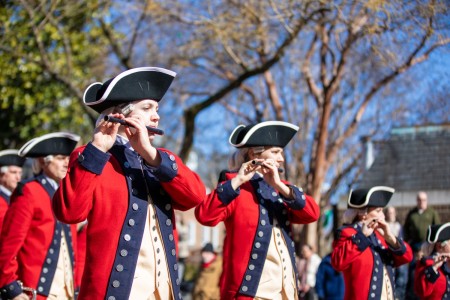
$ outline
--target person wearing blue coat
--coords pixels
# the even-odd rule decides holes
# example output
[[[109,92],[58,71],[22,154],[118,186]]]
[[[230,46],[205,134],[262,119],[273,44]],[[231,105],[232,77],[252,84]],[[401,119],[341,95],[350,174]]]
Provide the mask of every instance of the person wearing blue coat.
[[[322,260],[318,268],[316,275],[316,283],[315,287],[319,300],[344,300],[344,279],[342,273],[334,270],[331,264],[331,254],[327,254]]]

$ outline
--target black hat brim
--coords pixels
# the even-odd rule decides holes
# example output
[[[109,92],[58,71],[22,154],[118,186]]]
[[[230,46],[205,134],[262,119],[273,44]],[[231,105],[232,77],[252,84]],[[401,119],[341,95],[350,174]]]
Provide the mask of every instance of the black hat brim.
[[[85,91],[83,98],[85,104],[100,113],[106,109],[112,107],[125,103],[148,99],[159,102],[163,97],[167,91],[177,73],[166,69],[153,67],[143,67],[128,70],[109,80],[104,83],[97,82],[90,85]]]
[[[395,191],[393,188],[384,186],[377,186],[370,188],[364,188],[353,190],[350,193],[347,203],[349,208],[379,207],[386,207],[388,204],[392,196]]]
[[[440,242],[450,240],[450,223],[446,223],[444,224],[434,225],[430,225],[427,231],[427,242],[432,243]]]
[[[74,134],[63,132],[57,132],[48,134],[32,139],[25,144],[19,151],[19,155],[23,157],[28,157],[32,158],[43,157],[50,155],[63,155],[68,156],[75,148],[80,138],[79,136]]]
[[[298,131],[299,127],[290,123],[281,121],[268,121],[246,126],[240,125],[235,128],[229,138],[229,143],[236,148],[267,146],[279,147],[284,148]]]
[[[15,166],[22,167],[26,160],[26,158],[19,156],[19,151],[15,149],[8,149],[6,150],[0,151],[0,167],[7,166]]]

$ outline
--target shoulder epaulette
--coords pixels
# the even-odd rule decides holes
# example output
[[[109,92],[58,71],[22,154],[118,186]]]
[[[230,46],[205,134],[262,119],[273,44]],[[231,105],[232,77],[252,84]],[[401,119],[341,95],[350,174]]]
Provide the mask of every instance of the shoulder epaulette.
[[[227,180],[226,175],[228,173],[230,173],[230,171],[225,169],[226,170],[222,170],[220,173],[218,180],[219,183],[224,181]]]
[[[36,180],[35,176],[30,178],[26,179],[20,181],[17,185],[16,189],[14,190],[14,194],[21,195],[23,195],[23,187],[28,183]]]

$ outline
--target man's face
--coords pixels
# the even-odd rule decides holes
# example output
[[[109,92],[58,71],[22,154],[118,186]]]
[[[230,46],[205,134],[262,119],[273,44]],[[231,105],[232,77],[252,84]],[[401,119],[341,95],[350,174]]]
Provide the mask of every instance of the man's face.
[[[202,257],[202,261],[205,263],[209,263],[210,262],[214,259],[216,255],[212,252],[206,251],[202,251],[204,252],[201,252]]]
[[[22,168],[17,166],[8,166],[6,172],[0,174],[0,184],[12,192],[17,186],[18,182],[20,182],[22,175]]]
[[[422,210],[426,210],[427,208],[427,198],[426,194],[420,193],[419,193],[417,197],[417,207]]]
[[[43,162],[43,166],[42,166],[44,174],[51,178],[57,182],[58,182],[65,177],[68,169],[69,157],[70,156],[59,155],[55,155],[51,161],[47,162]]]

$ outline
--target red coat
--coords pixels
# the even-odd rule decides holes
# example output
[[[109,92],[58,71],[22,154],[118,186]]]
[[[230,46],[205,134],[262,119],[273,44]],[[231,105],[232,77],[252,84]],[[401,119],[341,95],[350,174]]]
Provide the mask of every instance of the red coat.
[[[2,234],[0,238],[0,287],[5,300],[17,294],[18,288],[17,280],[23,281],[23,285],[37,290],[38,299],[46,299],[48,295],[53,278],[59,253],[61,227],[65,232],[71,257],[72,267],[75,272],[73,249],[76,245],[76,226],[69,226],[56,221],[52,211],[52,201],[50,196],[55,192],[43,175],[41,175],[27,181],[21,182],[15,190],[11,197],[11,203],[4,220]],[[4,294],[13,286],[14,290],[9,294]]]
[[[0,189],[0,233],[1,235],[3,220],[9,205],[9,196],[5,195]]]
[[[84,224],[77,232],[77,249],[76,253],[77,253],[76,259],[77,269],[78,270],[76,280],[77,286],[81,286],[81,281],[85,265],[86,254],[86,250],[87,228],[87,224]]]
[[[395,267],[411,262],[413,255],[410,246],[405,242],[399,239],[400,249],[395,250],[389,247],[383,237],[376,231],[370,237],[366,237],[361,231],[359,225],[347,225],[339,229],[338,237],[333,243],[333,250],[331,256],[331,262],[334,270],[343,272],[345,284],[345,299],[351,300],[358,299],[380,299],[382,290],[383,279],[383,265],[387,269],[392,287],[394,289],[393,271]]]
[[[450,288],[450,270],[445,266],[445,262],[438,270],[437,274],[432,267],[433,261],[433,257],[423,258],[417,262],[414,278],[414,290],[417,295],[422,299],[428,300],[443,299],[450,299],[450,294],[449,290]]]
[[[161,167],[153,169],[144,166],[136,152],[116,143],[107,154],[99,150],[90,143],[73,151],[70,160],[68,174],[63,180],[54,198],[54,211],[58,218],[69,223],[77,223],[88,219],[86,262],[78,300],[87,299],[128,299],[144,230],[148,204],[148,194],[149,192],[155,206],[156,218],[159,223],[171,279],[172,287],[176,299],[180,297],[176,257],[174,230],[175,223],[173,209],[187,210],[195,206],[205,198],[206,194],[205,188],[198,175],[187,168],[177,156],[164,149],[158,149],[162,158]]]
[[[223,271],[220,283],[222,300],[233,299],[243,296],[253,298],[256,293],[269,246],[274,215],[276,216],[282,230],[289,252],[292,264],[295,271],[295,249],[291,234],[291,224],[306,224],[316,221],[319,216],[319,209],[314,200],[309,196],[304,195],[302,191],[294,186],[292,186],[295,196],[295,200],[288,200],[283,198],[257,174],[250,181],[243,184],[236,192],[231,186],[231,178],[235,177],[237,173],[227,173],[225,181],[221,182],[213,192],[207,196],[207,200],[196,207],[195,212],[197,220],[202,224],[208,226],[214,226],[223,221],[226,228],[226,236],[223,249]]]

